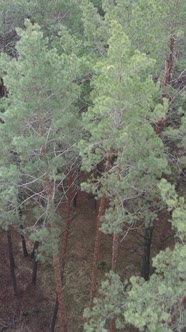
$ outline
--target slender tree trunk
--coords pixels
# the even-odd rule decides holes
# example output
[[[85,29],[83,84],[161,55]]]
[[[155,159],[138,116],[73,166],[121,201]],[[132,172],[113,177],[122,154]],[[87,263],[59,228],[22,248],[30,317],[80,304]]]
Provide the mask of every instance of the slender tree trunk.
[[[114,233],[113,235],[112,252],[112,259],[111,270],[114,272],[116,272],[116,265],[118,253],[118,249],[119,235],[118,233]],[[110,332],[115,332],[116,329],[115,324],[115,319],[114,317],[111,321],[110,328]],[[119,167],[117,173],[118,180],[121,180],[121,170]],[[116,201],[117,202],[116,204],[120,205],[120,203]],[[116,215],[117,213],[117,205],[116,207]]]
[[[150,261],[151,245],[152,241],[153,227],[151,226],[147,227],[145,227],[144,232],[144,250],[142,260],[141,278],[142,276],[146,281],[149,280],[150,272]]]
[[[171,35],[169,43],[169,53],[166,58],[165,61],[163,77],[161,84],[161,102],[163,105],[163,100],[164,98],[168,99],[170,105],[172,101],[172,99],[167,93],[165,87],[166,89],[166,86],[171,84],[172,75],[174,64],[175,48],[175,44],[176,40],[174,35]],[[153,125],[153,127],[157,135],[160,135],[164,128],[165,129],[167,126],[167,120],[166,116],[165,118],[162,117],[158,122]]]
[[[118,253],[118,247],[119,235],[118,233],[114,233],[113,236],[112,252],[112,266],[111,268],[114,273],[116,270],[116,265]]]
[[[118,254],[118,249],[119,235],[118,233],[114,233],[113,236],[112,251],[112,261],[111,270],[114,272],[116,272],[116,266]]]
[[[61,332],[66,332],[68,331],[66,319],[64,303],[62,289],[62,284],[60,266],[59,259],[57,255],[55,254],[53,254],[53,264],[55,279],[56,285],[56,289],[57,299],[59,307],[59,312],[62,325]]]
[[[160,231],[160,248],[158,249],[162,250],[165,250],[166,246],[166,243],[167,235],[169,231],[170,224],[169,221],[170,217],[170,213],[166,208],[162,210],[161,210],[159,215],[160,217],[160,221],[161,219],[162,223]]]
[[[22,248],[24,257],[27,257],[28,255],[28,253],[26,243],[25,238],[23,234],[23,225],[20,225],[21,235]]]
[[[111,270],[114,272],[116,272],[116,265],[118,253],[118,248],[119,234],[115,233],[113,235],[112,253],[112,263]],[[114,317],[111,321],[110,328],[110,332],[115,332],[116,330],[115,325],[115,321]]]
[[[76,192],[73,198],[73,207],[76,208],[77,206],[78,192]]]
[[[93,266],[92,280],[92,284],[90,294],[90,300],[89,307],[91,310],[93,306],[93,302],[95,295],[97,287],[97,266],[99,254],[100,241],[101,231],[100,233],[101,221],[101,217],[103,216],[105,209],[106,202],[106,198],[105,195],[103,195],[100,201],[99,209],[97,219],[96,233],[94,249]]]
[[[166,58],[165,63],[164,71],[163,82],[162,82],[164,87],[165,86],[171,82],[171,78],[173,69],[174,62],[175,44],[175,36],[173,35],[171,35],[169,45],[169,53]],[[162,93],[162,97],[164,97],[163,95]]]
[[[67,206],[67,212],[65,230],[62,245],[61,265],[61,280],[63,286],[64,271],[65,267],[67,250],[69,236],[70,230],[71,220],[71,206],[73,198],[73,192],[72,188],[73,184],[73,178],[72,171],[69,172],[68,181],[68,186],[67,199],[67,203],[66,208]],[[56,299],[54,307],[52,320],[51,325],[51,332],[54,332],[55,330],[55,326],[57,318],[58,311],[59,307],[58,298],[56,295]]]
[[[22,224],[20,224],[20,227],[19,225],[21,232],[21,236],[22,248],[24,257],[27,257],[28,256],[28,252],[27,250],[25,238],[23,234],[23,229],[24,229]],[[21,222],[22,222],[22,210],[20,206],[18,208],[19,217]]]
[[[110,326],[110,332],[115,332],[116,330],[115,324],[115,320],[114,317],[111,321]]]
[[[61,331],[62,332],[66,332],[68,331],[66,319],[64,301],[63,296],[62,283],[60,265],[58,251],[58,243],[54,242],[53,243],[53,265],[55,280],[56,286],[57,302],[58,300],[60,318],[62,326]],[[50,203],[52,204],[52,192],[50,180],[47,174],[45,177],[45,180],[47,195],[49,202]],[[53,226],[51,222],[51,230]]]
[[[168,85],[172,84],[171,83],[173,68],[174,64],[175,48],[175,41],[176,43],[175,35],[171,35],[169,43],[169,53],[165,59],[164,72],[163,76],[161,94],[162,92],[161,98],[162,96],[162,101],[163,103],[163,98],[167,98],[169,101],[170,104],[171,102],[171,97],[168,95],[167,94],[164,88]]]
[[[71,190],[71,194],[72,198],[71,197],[72,202],[72,206],[75,208],[77,207],[78,197],[78,195],[80,191],[80,166],[78,166],[75,170],[73,175],[71,171],[71,178],[73,190]],[[69,175],[70,177],[70,174]]]
[[[37,277],[38,261],[37,262],[36,252],[39,246],[39,242],[37,241],[35,241],[33,250],[32,254],[33,262],[32,279],[32,280],[31,284],[35,286],[36,285]]]
[[[89,306],[90,310],[92,310],[94,297],[95,297],[97,286],[97,265],[99,256],[100,240],[101,234],[100,230],[101,224],[101,218],[103,215],[105,211],[106,203],[107,200],[105,195],[104,194],[101,198],[99,206],[97,219],[96,232],[95,242],[94,247],[93,266],[92,279],[92,283],[90,293],[90,299]],[[111,156],[108,154],[106,162],[105,169],[106,175],[109,170],[111,166]]]
[[[57,296],[56,294],[55,306],[54,304],[53,314],[52,318],[51,327],[50,331],[53,332],[55,332],[55,326],[57,318],[58,310],[58,306],[59,308]]]
[[[71,170],[68,177],[68,184],[67,203],[67,212],[65,230],[62,245],[62,253],[61,258],[62,272],[61,270],[62,279],[63,279],[66,260],[67,249],[69,236],[71,223],[71,217],[72,211],[71,205],[73,196],[72,198],[73,193],[72,192],[73,178]]]
[[[17,286],[15,270],[15,263],[13,254],[12,239],[10,227],[7,231],[8,248],[9,258],[10,267],[10,271],[12,282],[14,293],[16,296],[17,294]]]
[[[59,306],[60,315],[62,326],[61,332],[67,332],[67,326],[65,314],[65,309],[63,297],[62,284],[60,266],[59,258],[57,254],[57,248],[58,244],[55,242],[53,242],[53,266],[56,285],[56,290],[57,298]],[[45,183],[46,193],[48,201],[48,205],[52,207],[53,201],[52,188],[50,179],[47,173],[44,178]],[[40,136],[43,136],[43,119],[38,118],[38,125],[40,133]],[[44,143],[41,148],[41,153],[43,158],[47,157],[46,156],[47,147]],[[52,230],[53,226],[52,221],[50,224]]]

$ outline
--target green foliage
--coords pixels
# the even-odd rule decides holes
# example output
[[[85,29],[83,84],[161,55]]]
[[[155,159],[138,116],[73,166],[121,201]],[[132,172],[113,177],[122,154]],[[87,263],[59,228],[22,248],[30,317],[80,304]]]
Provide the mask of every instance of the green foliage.
[[[108,326],[108,322],[116,315],[117,317],[116,322],[116,326],[119,330],[122,326],[122,328],[126,325],[123,318],[122,319],[122,314],[124,306],[123,302],[123,285],[120,279],[117,275],[112,272],[106,275],[106,277],[102,284],[99,295],[101,297],[94,300],[94,306],[92,311],[86,309],[84,312],[84,317],[89,319],[89,323],[85,323],[84,327],[86,332],[91,332],[95,331],[104,332],[109,331]],[[109,293],[108,291],[109,288]]]
[[[80,90],[75,82],[79,66],[77,57],[74,53],[69,55],[63,52],[59,55],[56,49],[49,47],[48,39],[44,37],[38,24],[32,25],[29,20],[25,20],[25,30],[17,29],[20,39],[17,45],[17,49],[19,53],[19,57],[18,61],[14,59],[7,62],[6,57],[2,57],[1,62],[2,66],[6,69],[6,80],[9,87],[9,95],[7,108],[3,116],[4,123],[1,127],[0,135],[3,146],[1,165],[1,179],[4,189],[1,200],[5,201],[4,205],[10,201],[13,188],[15,192],[14,203],[14,211],[17,205],[16,202],[16,193],[21,189],[28,194],[28,199],[31,205],[33,199],[36,207],[33,211],[33,219],[39,220],[41,216],[45,221],[45,227],[52,228],[49,232],[54,232],[53,227],[57,226],[57,221],[56,208],[51,210],[57,194],[57,190],[56,181],[58,181],[58,173],[60,168],[63,175],[67,168],[77,159],[78,151],[76,144],[78,139],[80,124],[78,117],[76,101],[79,95]],[[33,238],[45,241],[46,235],[43,227],[34,231]],[[9,157],[11,151],[17,159],[15,161]],[[41,207],[40,199],[44,205],[45,209]],[[7,164],[6,173],[3,165]],[[26,223],[25,227],[32,226]],[[10,182],[13,177],[15,182]]]
[[[185,247],[181,244],[177,244],[174,250],[166,249],[166,252],[160,252],[153,261],[153,265],[155,269],[156,273],[152,275],[149,282],[145,282],[141,279],[133,277],[131,280],[132,286],[131,290],[129,291],[127,303],[124,316],[127,321],[140,329],[141,331],[145,325],[148,331],[172,331],[173,324],[180,330],[185,327],[184,316],[184,306],[182,299],[186,291],[185,283],[186,267],[184,263],[186,252]]]
[[[168,51],[168,42],[173,28],[171,24],[165,31],[158,49],[153,49],[160,32],[168,25],[172,12],[177,23],[182,11],[175,11],[175,2],[169,3],[156,2],[152,1],[148,6],[144,1],[137,2],[133,1],[127,4],[123,1],[118,1],[116,6],[110,1],[103,1],[103,7],[106,12],[106,21],[109,26],[108,52],[103,59],[97,63],[92,85],[93,89],[92,98],[94,104],[83,117],[84,125],[88,132],[87,139],[80,142],[80,148],[83,158],[83,168],[89,171],[94,168],[98,163],[107,159],[110,153],[115,155],[115,159],[109,171],[103,173],[98,186],[98,198],[104,193],[107,197],[110,205],[102,219],[102,232],[122,232],[122,223],[135,221],[142,215],[146,224],[153,222],[157,215],[151,211],[157,209],[155,203],[160,197],[160,190],[167,190],[164,182],[158,187],[158,182],[163,173],[169,172],[166,157],[164,153],[162,140],[155,135],[150,124],[165,116],[168,109],[168,102],[164,99],[164,105],[154,105],[154,101],[157,97],[156,89],[148,75],[153,69],[153,61],[138,50],[149,54],[158,60],[156,67],[162,66],[163,60]],[[120,318],[144,331],[145,326],[147,331],[171,331],[171,324],[176,324],[179,329],[184,328],[182,297],[185,293],[184,281],[185,265],[182,260],[185,255],[185,247],[179,242],[173,250],[168,249],[157,256],[153,263],[156,272],[148,282],[136,277],[131,278],[131,288],[124,296],[115,284],[113,299],[109,299],[109,294],[102,284],[100,293],[92,311],[85,311],[85,315],[90,319],[88,324],[84,324],[86,331],[108,331],[108,321],[113,317]],[[178,199],[173,187],[169,186],[168,191],[169,197],[165,200],[172,212],[172,222],[181,241],[185,239],[185,225],[184,221],[185,207],[183,198]],[[108,304],[114,302],[116,297],[118,306],[124,312],[117,312],[114,307],[110,308]],[[171,310],[174,310],[173,321],[169,323]],[[178,36],[178,27],[176,23],[174,27],[174,33]],[[95,193],[95,179],[93,179],[92,192]],[[123,202],[128,202],[126,212],[123,206]],[[129,197],[132,197],[135,208],[130,203]],[[132,37],[132,43],[123,31]],[[121,323],[118,328],[123,328],[125,323]],[[87,186],[88,191],[91,187],[91,182]],[[179,6],[184,6],[182,1]],[[161,16],[162,24],[159,24]],[[124,8],[128,10],[120,10]]]
[[[27,0],[26,1],[22,0],[14,1],[15,0],[0,1],[0,2],[1,13],[0,11],[0,52],[4,52],[14,57],[17,57],[16,43],[18,39],[18,37],[15,31],[15,28],[24,26],[24,22],[25,18],[31,15],[33,11],[33,3]]]
[[[184,219],[186,205],[183,198],[177,195],[173,186],[163,179],[159,186],[163,197],[171,211],[173,211],[171,222],[176,231],[177,239],[177,243],[173,249],[168,248],[164,251],[161,251],[153,260],[154,273],[147,282],[142,278],[134,276],[130,278],[130,283],[127,282],[123,285],[118,275],[112,273],[106,276],[106,280],[102,284],[99,293],[99,298],[94,300],[94,307],[92,311],[85,311],[85,316],[89,318],[89,324],[85,324],[86,331],[95,331],[99,326],[103,326],[103,330],[108,331],[107,324],[112,317],[116,317],[116,322],[119,322],[118,329],[123,328],[127,324],[131,324],[143,332],[145,327],[148,332],[161,332],[165,331],[170,332],[175,327],[180,331],[186,327],[184,316],[185,315],[184,302],[184,297],[186,293],[186,254],[185,237],[186,233],[185,218]],[[108,284],[112,292],[107,292]],[[128,286],[123,287],[126,283]]]
[[[16,186],[20,176],[19,171],[18,171],[16,166],[14,165],[6,166],[6,167],[1,165],[0,168],[0,185],[1,189],[0,204],[0,227],[7,230],[9,225],[18,221],[18,217],[16,212],[17,204],[17,190]]]
[[[46,35],[52,39],[60,30],[60,26],[63,25],[67,27],[71,31],[73,35],[81,36],[82,30],[81,18],[82,14],[80,6],[79,1],[73,0],[65,1],[57,0],[53,1],[36,0],[32,1],[34,7],[34,11],[31,17],[34,22],[39,24]]]
[[[186,206],[184,197],[179,197],[175,190],[174,186],[169,183],[164,179],[162,179],[159,185],[161,192],[163,198],[166,202],[170,211],[172,211],[172,224],[176,231],[177,235],[182,241],[186,241],[186,231],[185,216]]]
[[[82,10],[83,16],[82,14],[82,19],[84,31],[83,33],[84,35],[84,44],[89,54],[90,55],[94,57],[97,56],[101,56],[105,55],[108,36],[108,25],[107,23],[102,16],[98,13],[97,8],[93,5],[92,1],[86,0],[82,0],[80,6]]]
[[[122,25],[123,29],[130,39],[131,39],[133,48],[139,50],[148,54],[156,60],[156,69],[158,74],[162,72],[162,65],[166,55],[169,51],[169,42],[171,34],[176,35],[176,46],[183,47],[183,37],[185,30],[184,20],[186,9],[185,1],[183,0],[178,2],[174,0],[172,1],[167,0],[165,1],[160,0],[156,1],[152,0],[148,1],[148,3],[144,0],[137,1],[117,0],[114,6],[115,1],[107,0],[103,0],[103,8],[106,13],[106,18],[111,17],[118,21]],[[177,59],[173,60],[177,62]]]
[[[108,43],[109,47],[107,56],[95,65],[95,73],[92,83],[92,98],[94,105],[83,116],[83,124],[88,133],[86,139],[80,141],[80,147],[84,169],[88,171],[95,168],[98,163],[106,160],[115,156],[115,161],[111,162],[110,170],[103,173],[103,176],[97,180],[96,188],[100,188],[97,192],[98,198],[104,193],[107,197],[111,207],[107,209],[103,220],[102,231],[111,233],[116,232],[121,232],[123,223],[126,222],[133,222],[136,218],[136,205],[139,206],[139,211],[144,212],[143,218],[149,223],[157,216],[148,212],[145,217],[145,204],[147,195],[149,201],[160,194],[156,186],[163,171],[168,173],[167,162],[164,155],[162,142],[152,129],[151,122],[157,120],[162,117],[163,109],[157,106],[155,108],[153,98],[157,91],[157,88],[149,75],[154,65],[154,61],[138,51],[133,51],[129,39],[123,31],[122,26],[115,21],[110,21],[110,36]],[[135,209],[131,206],[125,210],[122,203],[129,200],[136,197]],[[93,179],[92,191],[95,195],[95,179]]]
[[[32,206],[32,221],[24,221],[31,240],[41,242],[38,258],[44,260],[53,252],[58,254],[58,242],[61,236],[61,225],[55,204],[58,200],[58,182],[65,179],[67,171],[79,159],[79,147],[82,160],[82,169],[91,173],[100,163],[103,168],[101,176],[93,177],[81,187],[99,198],[105,195],[109,204],[102,219],[101,231],[105,233],[122,233],[124,224],[143,222],[147,226],[152,225],[157,217],[157,212],[166,204],[171,214],[171,222],[174,229],[176,242],[175,247],[161,252],[153,259],[153,267],[155,271],[148,282],[134,275],[125,285],[117,274],[109,273],[103,282],[92,311],[86,310],[84,316],[90,320],[85,325],[85,331],[108,331],[110,321],[115,318],[117,330],[122,330],[131,323],[141,331],[159,332],[185,329],[183,298],[186,292],[185,285],[185,243],[186,237],[185,214],[185,199],[179,193],[185,194],[184,177],[183,173],[186,164],[185,151],[185,82],[184,78],[185,60],[185,32],[186,2],[182,0],[151,1],[139,0],[83,0],[55,1],[35,0],[31,1],[15,0],[0,1],[0,52],[13,56],[16,60],[2,54],[0,60],[0,73],[8,88],[9,96],[0,100],[1,119],[0,124],[1,155],[0,166],[0,226],[6,230],[10,224],[19,223],[18,207],[24,205],[17,200],[20,191],[27,194],[25,201]],[[160,104],[161,83],[154,83],[156,75],[160,81],[164,74],[164,62],[170,51],[170,36],[175,38],[171,84],[165,88],[167,96]],[[165,134],[156,135],[152,126],[166,116],[168,120],[169,128]],[[171,175],[179,184],[177,192],[172,184],[161,178],[170,175],[170,168],[176,173]],[[175,163],[171,159],[172,155],[178,157]]]

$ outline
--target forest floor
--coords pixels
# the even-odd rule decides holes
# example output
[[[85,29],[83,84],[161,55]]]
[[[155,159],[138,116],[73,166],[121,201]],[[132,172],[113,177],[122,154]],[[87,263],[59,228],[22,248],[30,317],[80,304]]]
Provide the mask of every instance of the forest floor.
[[[31,286],[32,262],[31,256],[23,257],[20,236],[14,229],[12,235],[16,269],[16,273],[18,288],[18,294],[16,298],[13,293],[10,275],[6,232],[1,230],[0,235],[0,331],[13,332],[50,332],[50,326],[55,298],[55,289],[53,273],[51,262],[39,263],[38,272],[38,277],[36,286]],[[83,332],[83,310],[88,305],[92,271],[92,263],[95,233],[96,227],[96,212],[94,199],[82,192],[78,195],[77,208],[73,210],[73,221],[72,221],[65,272],[64,296],[67,315],[69,332]],[[119,252],[117,262],[117,271],[123,280],[133,274],[140,274],[141,261],[143,250],[143,230],[142,225],[137,227],[131,227],[127,226],[122,238],[120,239]],[[152,257],[167,246],[173,245],[174,241],[173,232],[166,227],[166,242],[162,240],[162,236],[167,218],[166,212],[163,212],[158,221],[154,231],[153,240],[151,251]],[[98,276],[99,280],[103,279],[105,273],[109,271],[111,264],[112,236],[103,234],[101,238],[100,256],[98,266]],[[56,332],[61,332],[59,320],[56,325]],[[28,240],[28,249],[31,254],[32,247]],[[64,215],[63,207],[60,214]]]

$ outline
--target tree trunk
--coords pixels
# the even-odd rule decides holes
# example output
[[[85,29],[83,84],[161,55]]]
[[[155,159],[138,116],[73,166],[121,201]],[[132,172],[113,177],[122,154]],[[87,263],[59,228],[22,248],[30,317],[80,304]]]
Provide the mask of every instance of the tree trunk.
[[[152,241],[153,227],[151,226],[147,227],[145,227],[144,232],[144,250],[142,260],[141,278],[142,276],[146,281],[149,280],[150,272],[150,261],[151,245]]]
[[[38,261],[37,262],[36,252],[39,246],[39,241],[35,241],[33,250],[32,254],[33,262],[32,279],[32,280],[31,284],[35,286],[36,285],[37,277]]]
[[[66,260],[67,248],[69,236],[71,221],[71,212],[72,195],[73,195],[72,191],[73,179],[71,171],[70,172],[68,178],[68,184],[67,203],[67,214],[66,218],[65,229],[62,246],[61,262],[62,268],[61,274],[62,280],[64,275],[64,271]]]
[[[57,318],[58,310],[59,306],[58,303],[57,294],[56,297],[55,304],[54,306],[52,319],[51,326],[51,330],[49,331],[54,332],[55,332],[55,326]]]
[[[93,306],[93,302],[95,295],[97,287],[97,266],[99,254],[100,241],[101,231],[100,233],[101,221],[101,217],[103,216],[105,209],[106,202],[106,198],[105,195],[103,195],[100,201],[99,209],[97,219],[96,233],[94,249],[93,266],[92,280],[92,284],[90,294],[90,300],[89,307],[91,310]]]
[[[110,332],[115,332],[116,330],[115,325],[115,321],[114,317],[111,321],[110,326]]]
[[[64,269],[65,269],[66,258],[68,242],[70,229],[71,221],[71,209],[72,199],[74,204],[72,187],[73,183],[73,180],[72,171],[69,172],[68,180],[68,184],[67,201],[67,212],[65,230],[62,245],[61,264],[61,282],[63,286]],[[56,295],[56,299],[54,307],[52,320],[51,325],[51,332],[54,332],[55,330],[55,326],[57,318],[58,311],[59,307],[58,298]]]
[[[165,86],[171,82],[171,78],[173,69],[174,62],[175,44],[175,36],[173,35],[171,35],[169,45],[169,55],[167,55],[165,62],[164,72],[163,81],[163,86]],[[165,97],[163,93],[162,92],[162,97]]]
[[[78,196],[80,189],[80,166],[78,166],[77,169],[76,168],[74,172],[72,175],[72,171],[70,172],[71,174],[69,174],[69,178],[71,177],[71,179],[69,179],[69,182],[71,181],[71,185],[72,187],[70,195],[72,196],[71,198],[72,202],[72,206],[75,208],[77,207],[78,197]]]
[[[116,270],[116,265],[118,253],[118,248],[119,234],[115,233],[113,235],[112,253],[112,264],[111,268],[114,273]]]
[[[8,248],[9,255],[10,271],[12,282],[14,293],[16,296],[17,294],[17,286],[15,270],[15,263],[13,253],[12,240],[10,227],[7,231]]]
[[[118,253],[118,248],[119,234],[115,233],[113,235],[112,253],[112,263],[111,270],[114,272],[116,272],[116,265]],[[116,328],[115,327],[115,321],[114,317],[111,321],[110,328],[110,332],[115,332]]]
[[[169,100],[169,106],[174,98],[171,98],[170,95],[168,95],[165,88],[166,88],[166,86],[171,84],[172,75],[174,64],[175,48],[175,44],[176,40],[174,35],[171,35],[169,43],[169,53],[166,58],[165,61],[163,77],[161,84],[161,102],[163,105],[163,99],[165,98]],[[153,127],[157,135],[160,135],[163,130],[167,127],[167,117],[161,119],[153,125]]]
[[[23,231],[23,225],[20,225],[21,235],[22,248],[24,257],[27,257],[28,255],[28,251],[27,250],[25,238],[22,231]]]
[[[27,250],[25,238],[23,234],[23,229],[24,229],[22,224],[20,224],[21,236],[22,248],[24,257],[27,257],[28,256],[28,252]],[[21,222],[22,222],[22,210],[20,206],[18,208],[19,217]]]
[[[77,191],[74,195],[72,203],[74,208],[78,207],[77,206],[78,193]]]
[[[104,194],[101,198],[99,206],[98,214],[97,218],[96,233],[94,248],[93,265],[92,279],[92,283],[90,292],[90,296],[89,309],[92,310],[94,297],[95,297],[97,286],[97,265],[99,256],[100,240],[101,234],[100,230],[101,224],[101,218],[103,215],[105,211],[106,203],[107,200],[105,195]],[[111,155],[108,154],[106,161],[105,169],[106,175],[109,170],[111,166]]]
[[[68,331],[67,324],[66,320],[64,303],[62,291],[62,284],[60,266],[59,259],[57,255],[55,254],[53,254],[53,265],[55,278],[56,286],[56,291],[58,304],[59,308],[59,312],[62,325],[61,332],[66,332]]]
[[[60,315],[62,326],[62,332],[67,332],[67,326],[65,314],[65,310],[62,289],[62,284],[60,266],[59,258],[57,252],[58,246],[58,242],[57,244],[55,240],[53,243],[53,256],[52,254],[53,260],[53,266],[55,279],[56,287],[56,291],[58,303],[59,305]],[[44,178],[47,198],[49,206],[53,204],[53,199],[51,182],[49,177],[47,173]],[[42,119],[38,119],[38,123],[40,131],[40,136],[43,136],[43,121]],[[46,144],[43,144],[41,148],[41,153],[43,158],[45,158],[46,154],[46,148],[47,150]],[[53,226],[52,222],[51,221],[50,227],[51,225],[51,230]]]

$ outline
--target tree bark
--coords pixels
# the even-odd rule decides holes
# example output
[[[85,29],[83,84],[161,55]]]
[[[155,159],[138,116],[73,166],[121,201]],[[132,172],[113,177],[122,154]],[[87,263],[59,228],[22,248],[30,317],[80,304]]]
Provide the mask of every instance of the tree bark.
[[[55,328],[57,317],[59,307],[58,298],[57,300],[57,296],[56,294],[56,299],[55,301],[53,313],[51,325],[50,331],[53,332],[55,332]]]
[[[55,279],[56,285],[56,289],[57,299],[60,311],[60,317],[62,325],[61,330],[61,332],[68,332],[67,324],[66,319],[64,303],[62,291],[62,283],[61,276],[60,265],[58,256],[54,253],[53,256],[53,264]]]
[[[115,233],[113,235],[112,253],[112,266],[111,268],[114,273],[116,270],[116,265],[118,253],[118,248],[119,234]]]
[[[169,45],[169,55],[167,55],[165,62],[164,72],[163,81],[163,86],[165,86],[170,83],[172,74],[173,66],[174,62],[175,44],[175,36],[173,35],[171,35]],[[162,97],[164,97],[164,93],[162,93]]]
[[[115,332],[116,330],[115,324],[115,320],[114,317],[111,321],[110,326],[110,332]]]
[[[106,201],[106,197],[107,196],[103,195],[100,201],[99,209],[97,219],[96,233],[94,249],[93,266],[92,280],[92,284],[90,294],[90,300],[89,307],[91,310],[93,306],[93,302],[95,295],[97,287],[97,264],[99,255],[100,239],[101,234],[100,230],[101,224],[101,217],[103,216],[105,209]]]
[[[176,40],[174,35],[172,35],[170,36],[169,47],[169,53],[166,57],[165,61],[163,77],[161,84],[161,102],[163,105],[163,100],[164,98],[168,99],[170,105],[172,101],[172,99],[166,92],[165,86],[166,88],[166,86],[171,84],[172,75],[174,64],[175,48],[175,44]],[[163,118],[162,116],[162,119],[161,119],[153,125],[153,127],[157,135],[160,135],[163,130],[167,127],[167,117]]]
[[[57,300],[58,300],[60,315],[62,326],[62,332],[67,332],[67,326],[65,314],[65,309],[63,297],[62,284],[60,266],[59,258],[57,253],[58,251],[58,243],[55,242],[57,241],[53,241],[52,250],[53,248],[53,255],[52,253],[53,261],[53,266],[55,279],[56,287]],[[52,188],[50,179],[47,173],[46,174],[44,178],[45,184],[45,188],[48,201],[48,206],[52,206],[53,202]],[[43,136],[43,120],[39,118],[38,119],[38,123],[40,134],[40,136]],[[43,158],[47,157],[46,156],[47,147],[44,143],[41,148],[41,153]],[[50,222],[51,231],[53,227],[53,226],[52,222]]]
[[[89,309],[92,310],[94,297],[95,297],[97,286],[97,265],[99,256],[100,240],[101,234],[100,230],[101,224],[101,218],[103,215],[105,211],[106,203],[107,199],[105,194],[102,195],[100,202],[98,212],[96,230],[96,234],[94,247],[93,266],[92,279],[92,283],[90,292],[90,296]],[[111,155],[108,154],[106,161],[105,169],[106,175],[109,170],[111,166]]]
[[[26,257],[28,256],[28,252],[27,250],[25,238],[23,234],[23,229],[24,229],[22,224],[20,224],[19,229],[20,227],[21,233],[21,240],[22,244],[23,256]],[[19,205],[18,210],[20,221],[21,222],[22,222],[22,210],[20,206]]]
[[[75,209],[77,207],[78,197],[78,195],[80,191],[80,166],[78,166],[74,171],[73,175],[71,170],[71,174],[69,174],[69,178],[71,175],[71,185],[73,189],[72,191],[71,189],[71,195],[72,205]]]
[[[37,262],[36,252],[39,246],[39,242],[37,241],[35,241],[33,250],[32,254],[33,262],[32,279],[32,280],[31,284],[35,286],[36,285],[37,277],[38,261]]]
[[[53,332],[55,332],[55,326],[57,318],[58,310],[58,306],[59,308],[57,296],[56,294],[55,306],[54,304],[53,314],[52,318],[51,327],[50,331]]]
[[[14,293],[17,297],[17,286],[15,270],[15,264],[13,252],[12,239],[10,227],[7,231],[8,248],[9,258],[10,268],[10,272],[12,281],[13,291],[14,289]]]
[[[28,256],[28,251],[27,250],[25,238],[22,232],[23,230],[23,225],[20,225],[21,235],[22,248],[23,252],[23,256],[26,257]]]
[[[67,249],[69,236],[71,221],[71,206],[73,198],[72,185],[73,187],[73,178],[72,171],[70,171],[68,177],[68,183],[67,202],[67,206],[66,204],[67,211],[66,222],[64,235],[62,245],[61,264],[61,282],[63,286],[63,284],[64,272],[66,260]],[[51,325],[51,332],[54,332],[55,330],[55,326],[57,318],[58,311],[59,307],[58,298],[56,295],[56,299],[54,307],[52,320]]]
[[[153,227],[151,226],[147,226],[149,227],[145,227],[144,232],[144,250],[143,254],[142,261],[141,278],[142,276],[145,280],[145,281],[149,280],[150,272],[150,261],[151,245],[152,241]]]
[[[119,234],[115,233],[113,235],[112,253],[112,263],[111,270],[114,272],[116,272],[116,265],[118,253],[118,248]],[[115,332],[116,330],[115,324],[115,320],[114,317],[111,321],[110,328],[110,332]]]
[[[68,177],[68,184],[67,203],[67,207],[66,205],[67,211],[67,215],[66,217],[65,230],[62,245],[61,264],[62,269],[61,274],[62,279],[63,279],[66,260],[67,247],[68,243],[70,229],[71,221],[71,209],[72,198],[73,193],[72,192],[73,178],[71,170]]]

